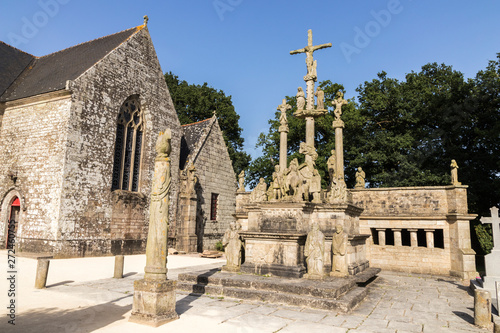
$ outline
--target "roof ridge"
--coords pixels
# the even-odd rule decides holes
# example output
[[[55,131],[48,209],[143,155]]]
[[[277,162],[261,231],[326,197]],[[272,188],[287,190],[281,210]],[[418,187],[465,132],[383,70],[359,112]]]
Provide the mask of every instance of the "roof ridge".
[[[141,30],[144,28],[144,24],[139,26],[127,29],[108,35],[107,35],[97,38],[84,42],[77,44],[61,50],[42,56],[38,57],[39,56],[33,56],[37,59],[40,59],[71,49],[82,45],[85,44],[93,42],[112,36],[128,31],[135,29],[136,29],[136,32]],[[133,34],[126,39],[128,40]]]
[[[186,124],[180,126],[183,127],[197,124],[211,120],[214,117],[211,117],[197,122]]]
[[[18,48],[7,43],[0,40],[0,43],[2,43],[18,51],[30,56],[34,58],[38,58],[37,57]]]

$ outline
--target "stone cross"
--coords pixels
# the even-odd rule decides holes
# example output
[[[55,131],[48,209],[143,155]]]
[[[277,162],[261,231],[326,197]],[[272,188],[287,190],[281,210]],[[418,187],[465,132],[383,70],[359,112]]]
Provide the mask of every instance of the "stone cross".
[[[493,241],[494,245],[493,249],[495,249],[500,250],[500,226],[499,209],[496,207],[492,207],[491,209],[490,207],[491,217],[482,217],[479,221],[483,224],[487,223],[491,223],[492,225]]]
[[[312,31],[310,28],[308,31],[308,45],[305,47],[301,49],[295,50],[290,52],[291,55],[303,53],[306,53],[306,62],[308,71],[308,75],[312,75],[314,71],[313,68],[314,64],[313,57],[313,52],[318,50],[320,49],[332,47],[332,44],[330,43],[313,46],[313,40]]]
[[[287,104],[286,99],[282,99],[282,104],[276,108],[281,111],[279,133],[280,131],[280,161],[279,159],[280,172],[283,172],[287,167],[287,134],[289,130],[288,125],[286,114],[286,111],[292,109],[291,105]]]

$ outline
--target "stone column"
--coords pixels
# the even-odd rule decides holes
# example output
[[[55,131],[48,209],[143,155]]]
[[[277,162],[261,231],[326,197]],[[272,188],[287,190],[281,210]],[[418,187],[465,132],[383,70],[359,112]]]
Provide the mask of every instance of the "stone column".
[[[426,234],[426,238],[427,248],[434,248],[434,229],[425,229]]]
[[[306,144],[313,147],[315,146],[314,143],[314,136],[315,132],[314,131],[315,126],[314,122],[314,117],[306,117]]]
[[[386,245],[386,233],[385,235],[386,229],[375,229],[378,231],[378,235],[379,245],[384,246]]]
[[[417,233],[418,229],[408,229],[408,230],[410,233],[411,247],[418,247],[418,242]]]
[[[150,219],[146,250],[146,263],[144,279],[135,281],[132,313],[129,320],[138,323],[156,327],[178,318],[175,308],[176,301],[175,292],[175,281],[167,280],[167,241],[169,206],[169,199],[171,183],[170,157],[171,147],[171,132],[168,128],[164,133],[160,133],[156,146],[157,156],[155,160],[154,173],[151,192]]]
[[[402,242],[401,231],[403,229],[392,229],[392,230],[394,234],[394,245],[397,246],[402,246]]]
[[[196,193],[181,193],[179,196],[180,204],[180,208],[181,224],[179,229],[179,233],[176,248],[177,250],[182,251],[189,253],[196,252],[197,250],[196,220],[197,200]]]
[[[280,126],[280,161],[279,159],[280,172],[284,172],[284,171],[287,167],[287,140],[288,126],[284,127],[285,126]]]
[[[344,175],[344,169],[343,146],[343,134],[344,122],[341,120],[335,120],[332,125],[335,130],[335,143],[336,163],[337,163],[336,167],[337,179],[343,181],[345,180]]]
[[[36,276],[35,283],[35,288],[38,289],[42,289],[46,287],[46,284],[48,273],[50,262],[48,259],[38,259],[37,264]]]
[[[482,328],[492,329],[491,296],[489,292],[483,289],[474,289],[474,324]]]
[[[124,255],[116,255],[115,257],[114,276],[112,277],[117,278],[123,278],[124,262]]]

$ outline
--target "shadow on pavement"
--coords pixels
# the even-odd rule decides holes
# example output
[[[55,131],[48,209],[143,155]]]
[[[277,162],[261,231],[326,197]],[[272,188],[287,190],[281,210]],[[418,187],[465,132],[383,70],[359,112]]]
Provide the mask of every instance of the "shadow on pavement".
[[[63,332],[68,333],[79,332],[92,332],[98,329],[125,318],[124,314],[132,309],[132,305],[120,306],[114,303],[122,299],[133,296],[131,295],[119,298],[107,303],[87,307],[72,309],[46,308],[38,308],[17,314],[15,329],[22,333],[37,332]],[[1,326],[0,331],[4,331]]]
[[[76,281],[70,280],[67,280],[63,281],[49,285],[46,286],[46,288],[50,288],[58,286],[63,285],[69,284],[74,282]]]

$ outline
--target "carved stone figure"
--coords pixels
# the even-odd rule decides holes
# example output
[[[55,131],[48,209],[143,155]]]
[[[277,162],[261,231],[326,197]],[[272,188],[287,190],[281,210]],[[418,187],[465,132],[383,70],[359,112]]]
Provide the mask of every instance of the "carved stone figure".
[[[315,162],[318,156],[318,155],[315,148],[314,147],[309,145],[305,142],[301,142],[299,148],[299,153],[304,154],[305,156],[305,162],[309,165],[315,166]]]
[[[344,231],[342,225],[336,225],[336,230],[332,237],[332,256],[333,254],[332,263],[332,270],[330,274],[332,276],[348,276],[348,270],[346,256],[348,239],[348,235]]]
[[[192,165],[188,168],[187,173],[187,193],[192,195],[193,194],[195,193],[195,186],[198,180],[198,178],[196,175],[196,169],[194,165]]]
[[[297,97],[297,114],[301,113],[304,109],[306,101],[305,98],[305,94],[302,87],[300,87],[298,88]]]
[[[329,158],[327,162],[328,171],[329,173],[330,183],[330,187],[332,187],[337,183],[336,170],[336,155],[335,150],[332,150],[331,153],[332,154]]]
[[[151,192],[150,215],[150,219],[146,250],[146,261],[145,274],[144,278],[147,280],[166,280],[167,234],[168,229],[169,197],[171,182],[170,156],[171,148],[171,133],[170,129],[166,129],[164,133],[160,133],[156,143],[156,148],[157,156],[155,160],[155,164],[152,188]]]
[[[343,93],[344,92],[338,91],[336,95],[338,97],[333,101],[332,102],[333,106],[335,107],[334,112],[336,119],[334,120],[339,121],[342,114],[342,106],[347,104],[347,102],[344,98],[343,100]]]
[[[224,247],[227,264],[223,268],[223,270],[234,271],[239,271],[241,264],[241,253],[242,243],[241,238],[237,229],[235,222],[231,222],[230,227],[225,233],[223,237],[222,243]]]
[[[299,166],[298,164],[298,160],[295,158],[290,162],[290,166],[287,171],[286,184],[285,188],[286,187],[288,194],[292,199],[294,201],[300,201],[300,197],[301,195],[300,188],[299,190],[301,180],[299,174],[298,170]]]
[[[239,187],[238,192],[244,192],[245,190],[244,184],[245,178],[245,172],[243,169],[238,176]]]
[[[279,165],[276,165],[272,177],[273,177],[272,190],[273,191],[271,200],[275,201],[276,200],[280,200],[282,196],[281,187],[282,189],[282,178],[280,174],[280,169]]]
[[[309,191],[313,198],[312,201],[314,203],[321,203],[321,177],[317,169],[314,169],[313,174],[309,188]]]
[[[281,112],[280,117],[280,126],[279,130],[280,132],[284,131],[288,132],[289,128],[288,127],[288,123],[286,113],[286,111],[292,108],[291,105],[290,105],[286,103],[286,99],[282,99],[282,104],[277,107],[277,111],[278,110]]]
[[[358,169],[355,175],[356,181],[355,188],[365,188],[365,179],[366,175],[364,171],[363,171],[361,167],[358,167]]]
[[[322,279],[324,276],[324,269],[323,256],[325,248],[325,239],[324,234],[320,231],[317,223],[313,223],[312,230],[308,233],[304,249],[304,254],[306,258],[307,270],[307,274],[303,277],[313,279]]]
[[[461,182],[458,181],[458,167],[459,169],[457,162],[453,159],[450,166],[451,168],[451,184],[454,185],[461,185]]]
[[[325,108],[324,105],[324,91],[321,90],[320,87],[318,87],[316,92],[315,95],[317,98],[317,110],[321,110]]]
[[[257,202],[267,201],[267,185],[265,182],[264,178],[259,178],[259,182],[252,192],[250,196],[250,201]]]
[[[337,183],[332,187],[331,187],[329,195],[329,202],[331,203],[346,202],[348,194],[347,193],[347,188],[345,182],[342,180],[337,180]]]

